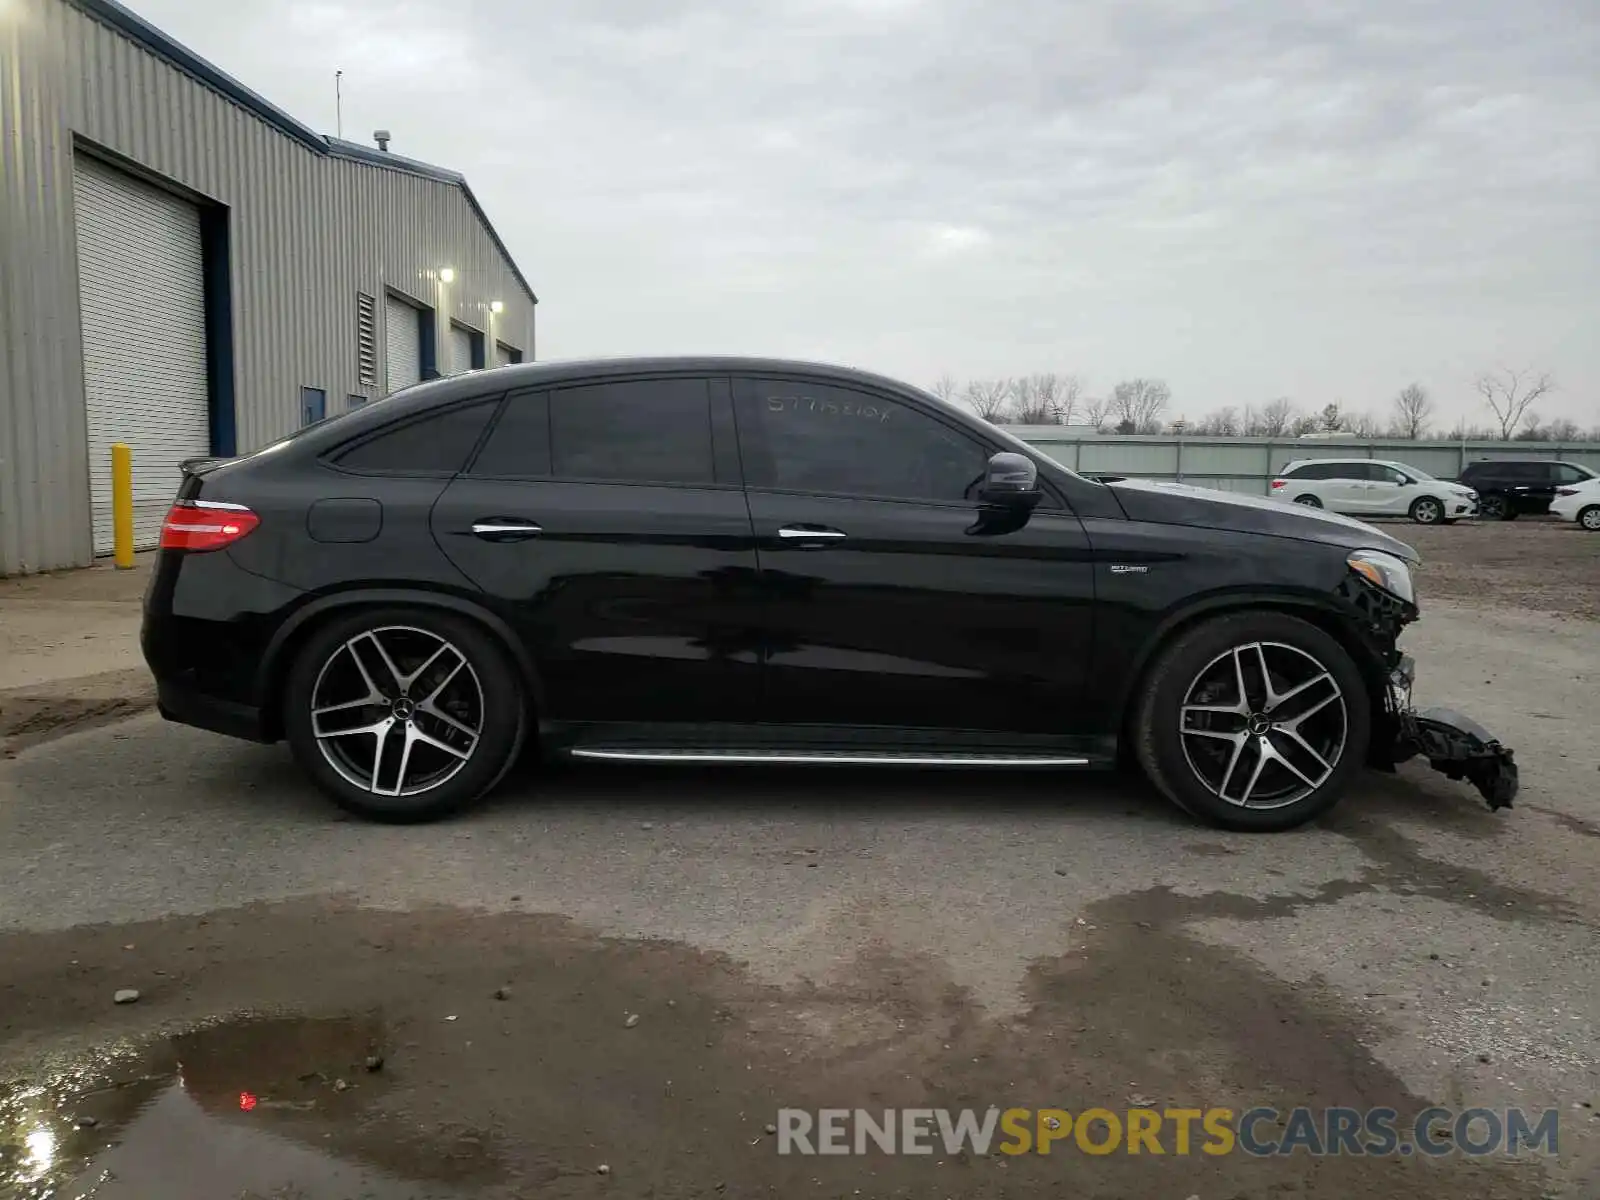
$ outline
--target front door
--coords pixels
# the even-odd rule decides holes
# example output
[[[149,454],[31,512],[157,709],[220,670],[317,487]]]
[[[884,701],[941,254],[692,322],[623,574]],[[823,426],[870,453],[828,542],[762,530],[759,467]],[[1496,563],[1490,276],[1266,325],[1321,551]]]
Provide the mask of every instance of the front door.
[[[533,654],[543,689],[540,717],[554,721],[669,724],[749,720],[758,700],[756,558],[749,514],[739,481],[727,381],[671,377],[605,382],[511,395],[469,471],[451,483],[433,510],[432,525],[440,546],[467,578],[495,599]]]
[[[750,378],[734,382],[740,441],[760,564],[765,648],[762,720],[797,725],[918,728],[1063,735],[1082,731],[1094,583],[1088,543],[1079,520],[1057,499],[1012,533],[976,531],[977,504],[971,499],[992,449],[935,412],[872,391],[798,379]]]

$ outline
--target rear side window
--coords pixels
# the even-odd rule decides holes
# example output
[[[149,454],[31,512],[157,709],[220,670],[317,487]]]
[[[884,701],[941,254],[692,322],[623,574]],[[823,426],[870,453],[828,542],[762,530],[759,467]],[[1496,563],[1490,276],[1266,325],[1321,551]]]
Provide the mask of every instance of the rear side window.
[[[1348,477],[1349,469],[1339,464],[1319,463],[1304,464],[1292,472],[1289,477],[1304,480],[1326,480],[1335,478]]]
[[[1592,474],[1577,466],[1566,464],[1558,464],[1555,469],[1555,481],[1559,484],[1572,484],[1595,478]]]
[[[519,478],[547,478],[550,474],[549,406],[547,393],[541,391],[513,393],[509,398],[487,441],[471,468],[472,475]]]
[[[642,483],[710,484],[715,481],[708,379],[634,380],[567,388],[549,392],[550,474],[561,479]]]
[[[368,438],[341,454],[336,461],[341,468],[363,472],[428,475],[456,473],[463,469],[498,402],[496,398],[458,406],[402,424]]]

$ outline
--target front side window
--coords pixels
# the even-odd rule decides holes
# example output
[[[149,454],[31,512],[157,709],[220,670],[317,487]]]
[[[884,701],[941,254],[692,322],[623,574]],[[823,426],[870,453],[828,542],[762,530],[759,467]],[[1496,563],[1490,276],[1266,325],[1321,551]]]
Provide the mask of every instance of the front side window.
[[[957,504],[969,499],[986,471],[987,451],[978,441],[908,404],[838,385],[753,378],[738,387],[737,411],[747,484],[759,488]]]

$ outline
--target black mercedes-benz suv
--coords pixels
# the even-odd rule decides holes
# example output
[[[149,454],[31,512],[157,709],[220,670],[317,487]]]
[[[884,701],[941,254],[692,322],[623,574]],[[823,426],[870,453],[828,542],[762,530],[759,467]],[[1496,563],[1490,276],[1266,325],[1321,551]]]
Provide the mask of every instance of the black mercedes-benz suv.
[[[1411,663],[1395,639],[1417,615],[1408,545],[1355,520],[1257,498],[1148,482],[1093,483],[970,413],[898,382],[853,370],[761,359],[671,358],[518,365],[424,382],[237,459],[189,461],[165,526],[144,613],[142,644],[168,719],[259,741],[287,740],[305,771],[341,806],[382,821],[437,818],[488,793],[527,745],[581,759],[1100,769],[1133,759],[1165,795],[1200,819],[1247,831],[1291,828],[1334,805],[1360,771],[1420,755],[1503,808],[1517,791],[1512,754],[1464,716],[1409,706]]]

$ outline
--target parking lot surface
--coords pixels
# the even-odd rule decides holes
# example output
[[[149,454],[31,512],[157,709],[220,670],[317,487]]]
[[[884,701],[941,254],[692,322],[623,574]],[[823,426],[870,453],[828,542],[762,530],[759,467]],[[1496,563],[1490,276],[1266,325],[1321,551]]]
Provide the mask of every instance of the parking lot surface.
[[[444,825],[397,830],[343,819],[305,786],[282,747],[252,747],[165,724],[106,682],[128,666],[54,685],[33,671],[0,699],[0,731],[12,735],[0,782],[0,1193],[145,1197],[651,1196],[1530,1197],[1600,1195],[1600,705],[1599,540],[1557,525],[1521,523],[1400,532],[1423,552],[1423,618],[1402,640],[1419,663],[1418,701],[1459,706],[1516,748],[1525,788],[1514,811],[1490,814],[1472,790],[1410,763],[1395,777],[1372,776],[1322,824],[1285,836],[1224,835],[1189,822],[1132,779],[1065,775],[584,768],[520,770],[488,808]],[[1087,1153],[1069,1138],[1043,1154],[780,1155],[774,1129],[780,1108],[1108,1109],[1393,1107],[1406,1118],[1430,1106],[1559,1113],[1557,1154],[1337,1156],[1177,1153]],[[43,583],[0,593],[0,616],[57,603]],[[77,603],[109,603],[79,576]]]

